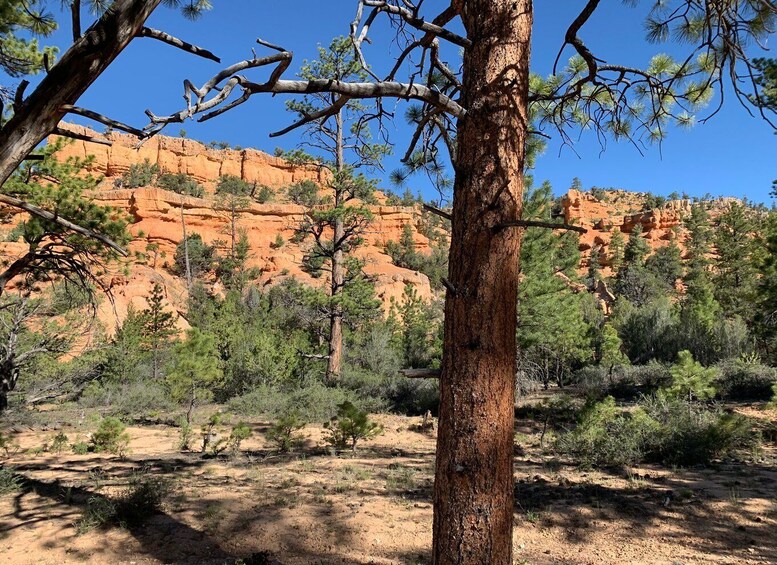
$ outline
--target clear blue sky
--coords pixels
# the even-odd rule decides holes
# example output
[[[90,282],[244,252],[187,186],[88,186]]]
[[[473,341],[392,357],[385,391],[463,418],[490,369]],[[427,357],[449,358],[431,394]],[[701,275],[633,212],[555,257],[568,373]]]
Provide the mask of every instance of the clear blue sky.
[[[771,182],[777,175],[777,137],[766,123],[751,117],[730,95],[722,112],[706,124],[672,132],[661,148],[650,146],[642,157],[630,144],[610,142],[603,154],[597,140],[591,135],[583,134],[573,150],[560,149],[555,139],[538,162],[535,176],[538,181],[550,180],[557,194],[566,190],[575,175],[587,186],[619,187],[663,194],[685,191],[694,196],[703,194],[745,196],[755,201],[768,202]],[[227,64],[250,57],[257,36],[295,51],[295,71],[305,58],[315,57],[316,44],[327,44],[332,37],[346,33],[356,5],[350,0],[295,0],[264,2],[253,0],[214,0],[214,9],[197,22],[188,22],[175,10],[159,8],[148,24],[214,51]],[[82,98],[79,104],[135,125],[145,125],[144,109],[151,108],[156,114],[169,112],[182,108],[182,82],[185,77],[200,85],[223,66],[194,57],[150,39],[137,39]],[[268,133],[288,125],[292,116],[285,111],[282,97],[257,96],[241,107],[202,125],[189,121],[183,126],[189,137],[207,142],[213,140],[271,151],[277,146],[292,148],[299,141],[296,134],[270,140]],[[656,52],[671,52],[674,47],[646,44],[642,24],[648,1],[635,8],[624,7],[621,2],[606,2],[580,34],[593,51],[608,62],[644,66]],[[537,0],[532,65],[534,71],[546,75],[558,50],[565,29],[583,2]],[[385,22],[374,29],[372,45],[366,48],[368,59],[380,69],[399,51],[390,41],[392,34]],[[396,152],[385,164],[386,174],[397,167],[410,133],[400,118],[390,129]],[[421,177],[409,180],[409,186],[432,198],[434,194]],[[70,31],[64,18],[64,28],[51,40],[66,46]],[[442,0],[426,0],[430,13],[443,4]],[[167,135],[177,135],[180,127],[176,125],[165,130]],[[248,75],[259,78],[267,75],[262,71]]]

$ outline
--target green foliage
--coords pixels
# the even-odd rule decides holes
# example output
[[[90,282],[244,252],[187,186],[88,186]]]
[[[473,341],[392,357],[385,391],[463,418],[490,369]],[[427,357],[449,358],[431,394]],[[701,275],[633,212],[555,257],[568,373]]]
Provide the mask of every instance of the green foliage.
[[[163,478],[149,476],[142,472],[132,476],[127,487],[114,498],[110,498],[102,495],[94,495],[88,500],[86,510],[76,524],[76,530],[78,534],[84,534],[92,530],[106,528],[114,526],[129,527],[135,527],[144,523],[151,517],[161,511],[164,500],[172,490],[171,482]]]
[[[90,450],[97,452],[108,452],[117,454],[123,457],[125,453],[130,440],[129,434],[125,431],[126,427],[118,418],[112,417],[107,417],[102,419],[96,431],[92,434],[90,442]]]
[[[262,185],[254,193],[254,197],[257,202],[261,204],[268,203],[274,199],[275,195],[275,191],[268,186]]]
[[[191,423],[192,413],[197,402],[212,398],[214,389],[220,384],[223,374],[214,336],[195,328],[187,331],[186,340],[175,345],[168,366],[166,377],[166,382],[173,400],[180,403],[188,403],[187,423]]]
[[[224,175],[219,177],[216,187],[216,194],[224,194],[236,196],[248,196],[252,191],[252,185],[238,177],[233,175]]]
[[[180,276],[186,274],[186,251],[185,246],[188,245],[188,254],[190,270],[193,278],[200,277],[212,269],[216,255],[215,247],[204,243],[200,234],[192,233],[187,236],[186,242],[182,242],[177,245],[174,259],[176,271]]]
[[[382,427],[376,423],[369,420],[367,413],[360,410],[350,402],[346,401],[338,406],[337,415],[323,424],[330,434],[325,440],[337,450],[343,450],[349,447],[356,452],[357,443],[361,440],[368,440],[382,433]]]
[[[773,387],[777,382],[777,369],[763,364],[756,360],[749,360],[740,358],[726,360],[717,365],[718,374],[715,382],[715,386],[721,398],[729,400],[770,400],[772,393]]]
[[[182,173],[164,173],[158,175],[157,184],[162,189],[178,193],[178,194],[200,198],[204,197],[205,193],[204,187],[198,183],[189,175]]]
[[[138,188],[152,186],[160,173],[158,165],[152,163],[146,158],[143,163],[137,163],[130,165],[129,169],[122,176],[117,182],[117,187],[133,189]]]
[[[91,160],[71,159],[61,163],[52,156],[63,144],[54,142],[41,150],[42,160],[25,162],[3,186],[3,192],[49,211],[82,227],[102,234],[119,244],[126,244],[129,240],[127,229],[127,217],[115,209],[94,204],[87,192],[95,188],[101,179],[82,173]],[[70,231],[56,223],[32,215],[16,227],[11,238],[15,241],[20,238],[28,247],[26,256],[27,262],[17,276],[25,275],[27,284],[65,278],[68,283],[81,288],[89,293],[102,282],[97,277],[103,271],[98,262],[116,259],[118,254],[97,240]]]
[[[0,497],[8,495],[17,492],[22,488],[23,484],[22,480],[12,467],[1,466],[0,469]]]
[[[603,327],[601,332],[600,357],[599,361],[601,365],[610,369],[617,365],[629,365],[628,357],[622,352],[623,344],[616,329],[610,324],[606,323]]]
[[[661,247],[654,252],[646,261],[645,266],[647,271],[657,280],[663,284],[666,292],[674,292],[677,280],[682,277],[683,272],[680,247],[679,248],[674,237],[669,245]]]
[[[447,276],[448,266],[448,243],[445,237],[431,237],[431,254],[424,254],[417,251],[413,234],[413,230],[410,224],[404,224],[399,242],[388,241],[385,249],[395,265],[412,270],[421,272],[427,276],[433,288],[438,289],[443,288],[442,279]]]
[[[531,372],[547,387],[550,380],[555,380],[560,383],[576,365],[593,358],[593,345],[591,341],[591,326],[585,314],[589,297],[584,293],[576,293],[569,282],[577,280],[576,269],[580,259],[576,236],[560,236],[550,230],[529,227],[525,233],[521,249],[522,282],[519,288],[518,323],[517,337],[521,355],[520,364],[524,372]],[[528,190],[525,195],[524,206],[524,218],[550,221],[553,203],[551,186],[546,182],[540,188]]]
[[[155,379],[159,378],[161,356],[169,341],[176,333],[174,314],[164,309],[164,295],[162,287],[159,283],[155,283],[148,299],[148,307],[141,314],[142,323],[141,336],[141,344],[146,350],[151,352],[152,360],[152,377]]]
[[[307,207],[312,207],[322,203],[319,194],[319,188],[317,184],[309,180],[304,180],[290,185],[285,189],[290,200],[295,204]]]
[[[718,375],[717,369],[713,367],[706,368],[693,359],[692,355],[688,350],[679,351],[677,361],[670,369],[672,380],[671,385],[664,391],[668,398],[686,398],[690,400],[709,400],[715,396],[716,390],[713,384]]]
[[[296,412],[292,412],[279,418],[266,433],[267,439],[276,445],[277,449],[282,453],[286,453],[293,450],[300,445],[301,439],[295,436],[295,432],[303,428],[306,423]]]
[[[58,51],[56,47],[40,47],[38,43],[38,37],[48,37],[56,30],[57,24],[52,15],[45,11],[45,5],[41,2],[29,2],[22,0],[1,0],[0,5],[0,70],[10,77],[16,78],[40,72],[43,68],[44,55],[48,57],[49,61],[53,61]]]
[[[616,407],[613,397],[609,397],[600,402],[589,402],[582,412],[575,428],[559,436],[555,447],[558,452],[571,457],[584,467],[599,466],[618,466],[657,461],[670,465],[707,465],[716,458],[729,453],[755,450],[759,443],[758,435],[753,431],[751,423],[745,418],[661,395],[644,399],[634,410],[623,411]]]
[[[750,319],[757,281],[756,265],[754,255],[758,248],[758,241],[752,235],[757,228],[757,223],[753,217],[753,212],[743,203],[732,202],[725,211],[716,220],[713,240],[717,254],[714,276],[711,281],[714,286],[714,297],[728,316],[737,315]]]
[[[392,306],[392,315],[398,328],[397,333],[404,361],[409,368],[432,368],[439,367],[442,355],[442,312],[439,304],[432,302],[427,302],[420,298],[415,287],[408,284],[404,289],[401,303]]]

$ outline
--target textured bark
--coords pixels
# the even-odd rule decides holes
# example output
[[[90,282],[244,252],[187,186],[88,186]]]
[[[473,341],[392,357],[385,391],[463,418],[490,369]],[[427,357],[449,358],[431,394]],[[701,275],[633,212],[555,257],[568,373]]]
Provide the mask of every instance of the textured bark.
[[[333,230],[333,250],[331,266],[332,274],[330,287],[333,300],[330,316],[330,327],[326,381],[332,383],[339,380],[342,367],[343,345],[343,312],[337,297],[343,290],[345,273],[343,248],[345,229],[343,218],[339,215],[335,220]],[[335,167],[339,173],[344,169],[344,146],[342,109],[335,114],[336,132]],[[338,208],[343,205],[342,187],[335,186],[335,207]]]
[[[47,135],[53,131],[65,114],[64,105],[73,105],[86,90],[102,73],[139,32],[146,20],[162,0],[116,0],[107,12],[74,43],[51,69],[31,95],[15,110],[14,115],[0,130],[0,185],[2,185],[21,162]]]
[[[520,219],[523,187],[524,146],[528,128],[527,111],[532,0],[464,0],[460,14],[472,46],[465,51],[462,99],[468,114],[459,119],[449,275],[450,286],[446,295],[444,351],[441,379],[440,407],[434,503],[434,564],[441,564],[512,565],[514,390],[516,347],[516,308],[521,230],[496,228]]]

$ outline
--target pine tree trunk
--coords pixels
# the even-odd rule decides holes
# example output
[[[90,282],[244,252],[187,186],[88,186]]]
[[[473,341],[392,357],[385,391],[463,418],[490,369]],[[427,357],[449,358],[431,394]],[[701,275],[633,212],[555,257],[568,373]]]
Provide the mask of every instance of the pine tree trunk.
[[[331,264],[332,274],[331,282],[330,329],[326,381],[332,383],[339,381],[342,366],[343,342],[343,314],[341,305],[337,297],[343,289],[345,275],[344,270],[344,262],[343,241],[345,229],[342,217],[338,214],[334,222],[333,235],[333,251]],[[342,171],[344,166],[343,145],[343,126],[342,113],[336,115],[337,138],[335,166],[338,172]],[[340,187],[335,184],[335,207],[341,206],[343,198]]]
[[[516,229],[495,229],[496,225],[521,218],[526,133],[532,5],[531,0],[465,0],[460,16],[473,45],[465,52],[462,97],[469,114],[459,121],[449,274],[451,286],[446,295],[444,351],[442,369],[434,505],[434,538],[433,559],[435,564],[512,565],[514,399],[516,360],[516,307],[521,233]]]

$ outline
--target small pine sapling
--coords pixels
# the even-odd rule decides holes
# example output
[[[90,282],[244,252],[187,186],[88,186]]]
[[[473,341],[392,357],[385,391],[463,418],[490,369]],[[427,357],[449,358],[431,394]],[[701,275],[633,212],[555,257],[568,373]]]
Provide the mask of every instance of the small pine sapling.
[[[369,420],[367,413],[361,411],[348,400],[339,405],[337,415],[331,418],[329,422],[324,423],[324,427],[329,431],[329,436],[325,440],[338,451],[343,450],[350,446],[352,451],[356,451],[356,447],[359,440],[367,440],[381,434],[383,430],[380,425]]]
[[[295,432],[303,428],[306,423],[297,413],[293,412],[283,416],[266,432],[267,439],[275,444],[280,452],[285,453],[291,451],[300,444],[301,440],[295,436]]]

